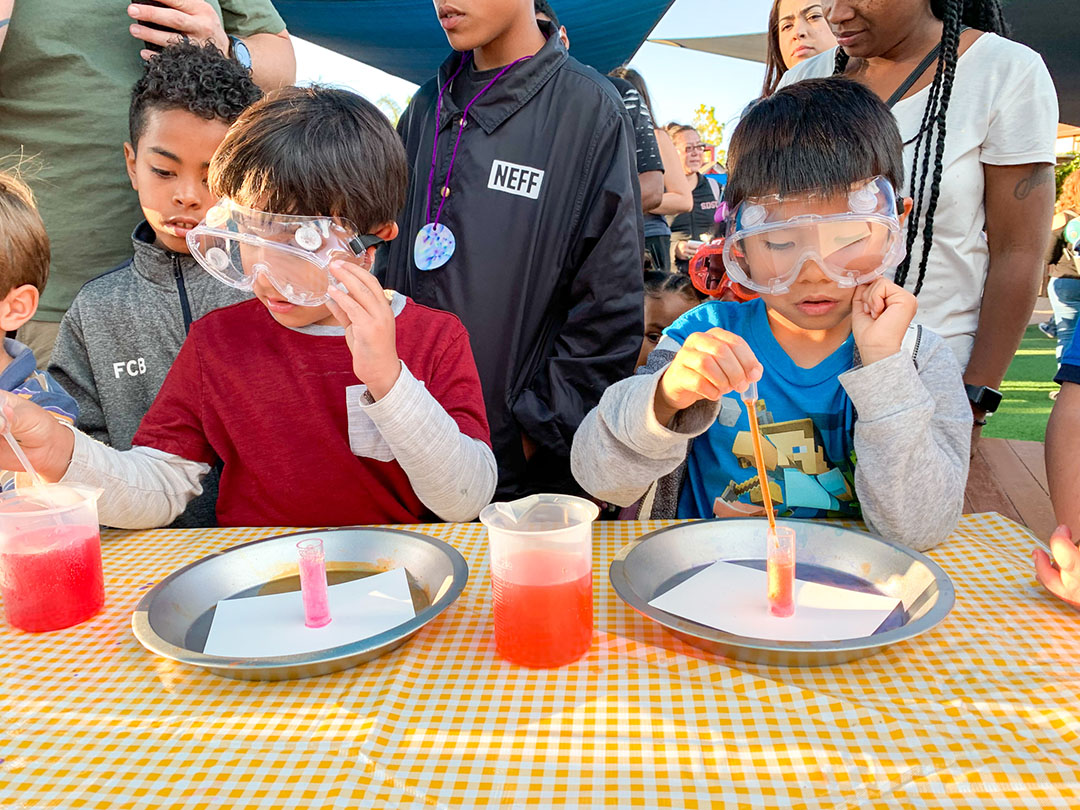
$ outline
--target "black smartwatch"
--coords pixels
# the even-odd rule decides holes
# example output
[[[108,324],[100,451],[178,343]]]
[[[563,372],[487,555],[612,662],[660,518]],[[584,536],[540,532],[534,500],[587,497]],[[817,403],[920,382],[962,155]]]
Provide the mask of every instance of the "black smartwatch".
[[[974,408],[987,414],[995,412],[1001,403],[1002,397],[1001,392],[993,388],[986,386],[980,386],[965,384],[965,389],[970,402]]]
[[[235,36],[230,35],[228,36],[230,43],[229,52],[229,56],[242,66],[251,71],[252,66],[252,60],[250,51],[244,42]]]

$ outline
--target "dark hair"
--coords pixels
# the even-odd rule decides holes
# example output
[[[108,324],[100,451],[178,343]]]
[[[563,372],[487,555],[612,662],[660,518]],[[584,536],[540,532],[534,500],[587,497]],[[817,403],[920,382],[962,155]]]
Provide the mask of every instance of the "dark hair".
[[[902,144],[896,122],[886,105],[868,88],[848,78],[833,77],[805,80],[783,88],[756,103],[739,122],[728,149],[729,176],[724,198],[732,210],[746,198],[774,194],[786,195],[816,189],[845,193],[855,182],[881,174],[898,190],[903,182]]]
[[[640,96],[649,114],[650,119],[655,124],[656,120],[651,103],[651,99],[643,78],[636,70],[625,66],[621,66],[612,70],[608,75],[613,77],[620,78],[630,83]]]
[[[157,110],[184,110],[207,120],[219,119],[229,124],[233,123],[244,110],[263,95],[252,79],[250,70],[224,55],[211,43],[202,45],[183,39],[164,48],[146,63],[144,75],[134,84],[129,111],[129,133],[131,146],[137,149],[138,141],[145,129],[148,113]]]
[[[0,297],[5,297],[13,288],[30,284],[42,292],[47,281],[50,263],[50,244],[44,224],[35,206],[31,189],[13,172],[0,171]]]
[[[367,100],[349,91],[317,86],[283,88],[251,106],[231,128],[212,159],[208,179],[212,191],[246,205],[284,214],[345,217],[364,234],[393,220],[405,203],[407,167],[403,144],[386,116]]]
[[[767,39],[766,70],[760,98],[770,96],[775,90],[780,80],[788,69],[783,59],[779,44],[779,8],[781,0],[773,0],[768,19]]]
[[[932,247],[935,215],[940,192],[946,133],[946,117],[951,97],[959,51],[959,39],[962,28],[966,27],[1007,36],[1009,30],[1004,18],[1000,0],[929,0],[932,13],[943,22],[941,51],[918,132],[913,139],[915,146],[911,166],[911,195],[915,202],[907,228],[907,255],[897,269],[895,282],[904,287],[908,275],[914,243],[922,223],[922,252],[914,292],[918,296],[924,282],[929,255]],[[837,48],[834,73],[843,74],[850,58],[841,48]],[[934,156],[928,199],[924,202],[932,152]]]
[[[690,299],[697,301],[703,300],[703,298],[693,285],[689,276],[684,273],[671,273],[655,270],[649,270],[644,273],[644,291],[647,296],[656,297],[666,293],[672,293],[681,294]]]
[[[556,29],[560,28],[560,22],[553,8],[547,0],[534,0],[534,14],[542,14],[553,24]]]

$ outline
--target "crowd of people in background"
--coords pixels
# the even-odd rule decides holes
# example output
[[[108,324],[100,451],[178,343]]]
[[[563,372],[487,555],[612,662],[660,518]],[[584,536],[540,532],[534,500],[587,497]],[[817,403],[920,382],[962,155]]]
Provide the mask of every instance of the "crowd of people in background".
[[[833,413],[828,429],[813,425],[821,463],[777,485],[791,515],[863,515],[883,533],[924,548],[940,540],[954,524],[970,451],[1002,397],[998,390],[1034,305],[1054,209],[1056,90],[1039,55],[1009,38],[1000,0],[775,0],[769,15],[767,74],[759,98],[751,91],[725,167],[703,165],[708,145],[693,125],[658,123],[643,76],[624,66],[606,77],[572,58],[569,33],[546,0],[434,3],[452,52],[392,128],[371,105],[340,90],[291,88],[296,64],[284,23],[269,0],[174,0],[119,8],[97,2],[0,0],[0,154],[21,155],[51,247],[25,236],[34,214],[26,186],[9,176],[0,187],[4,301],[6,414],[27,450],[54,479],[112,482],[100,506],[104,521],[120,526],[237,524],[303,525],[473,518],[485,502],[541,491],[588,492],[624,507],[648,493],[651,513],[701,517],[751,512],[762,497],[733,480],[728,435],[740,418],[734,392],[763,381],[779,420]],[[776,276],[764,285],[754,239],[780,232],[791,205],[831,221],[861,223],[837,252],[867,251],[875,238],[890,244],[874,270],[829,270],[820,245],[788,269],[780,239],[768,243]],[[1075,387],[1068,349],[1080,293],[1076,247],[1066,242],[1050,287],[1065,384]],[[943,519],[905,526],[888,492],[903,492]],[[1054,230],[1079,216],[1080,181],[1074,173],[1057,203]],[[703,255],[726,281],[724,301],[688,274]],[[323,282],[304,290],[286,268],[298,260]],[[896,471],[920,466],[934,483],[916,488]],[[1080,531],[1076,504],[1058,506],[1060,521]],[[247,233],[231,253],[204,241]],[[362,273],[324,251],[340,242]],[[17,259],[43,268],[33,279],[13,273]],[[272,462],[261,443],[271,434],[282,442]]]

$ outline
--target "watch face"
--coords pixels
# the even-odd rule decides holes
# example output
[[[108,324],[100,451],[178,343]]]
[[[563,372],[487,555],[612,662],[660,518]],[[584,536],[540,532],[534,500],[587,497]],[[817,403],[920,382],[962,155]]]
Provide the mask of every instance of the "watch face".
[[[244,67],[250,69],[252,65],[251,55],[249,50],[244,42],[238,38],[234,37],[230,37],[231,44],[232,58],[238,63]]]
[[[964,385],[969,399],[975,407],[987,413],[993,413],[999,406],[1002,400],[1002,394],[998,390],[985,386]]]

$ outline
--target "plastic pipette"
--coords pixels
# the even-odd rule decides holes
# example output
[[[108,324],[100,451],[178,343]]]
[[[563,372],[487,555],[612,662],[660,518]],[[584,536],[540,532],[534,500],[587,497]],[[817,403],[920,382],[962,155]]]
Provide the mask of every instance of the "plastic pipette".
[[[24,471],[30,475],[33,486],[37,487],[41,487],[45,486],[45,481],[37,472],[30,462],[25,453],[10,430],[10,425],[5,418],[3,432],[6,440],[17,459],[23,467]]]
[[[768,482],[756,410],[757,392],[756,383],[750,383],[747,389],[741,396],[747,408],[756,467],[758,472],[759,484],[769,524],[767,536],[767,555],[768,597],[771,614],[781,617],[788,617],[794,614],[795,531],[787,527],[777,527]]]
[[[761,437],[756,410],[757,392],[756,382],[751,382],[746,390],[742,392],[741,397],[747,409],[755,463],[757,471],[762,499],[771,532],[775,532],[776,526],[775,517],[761,442]]]

